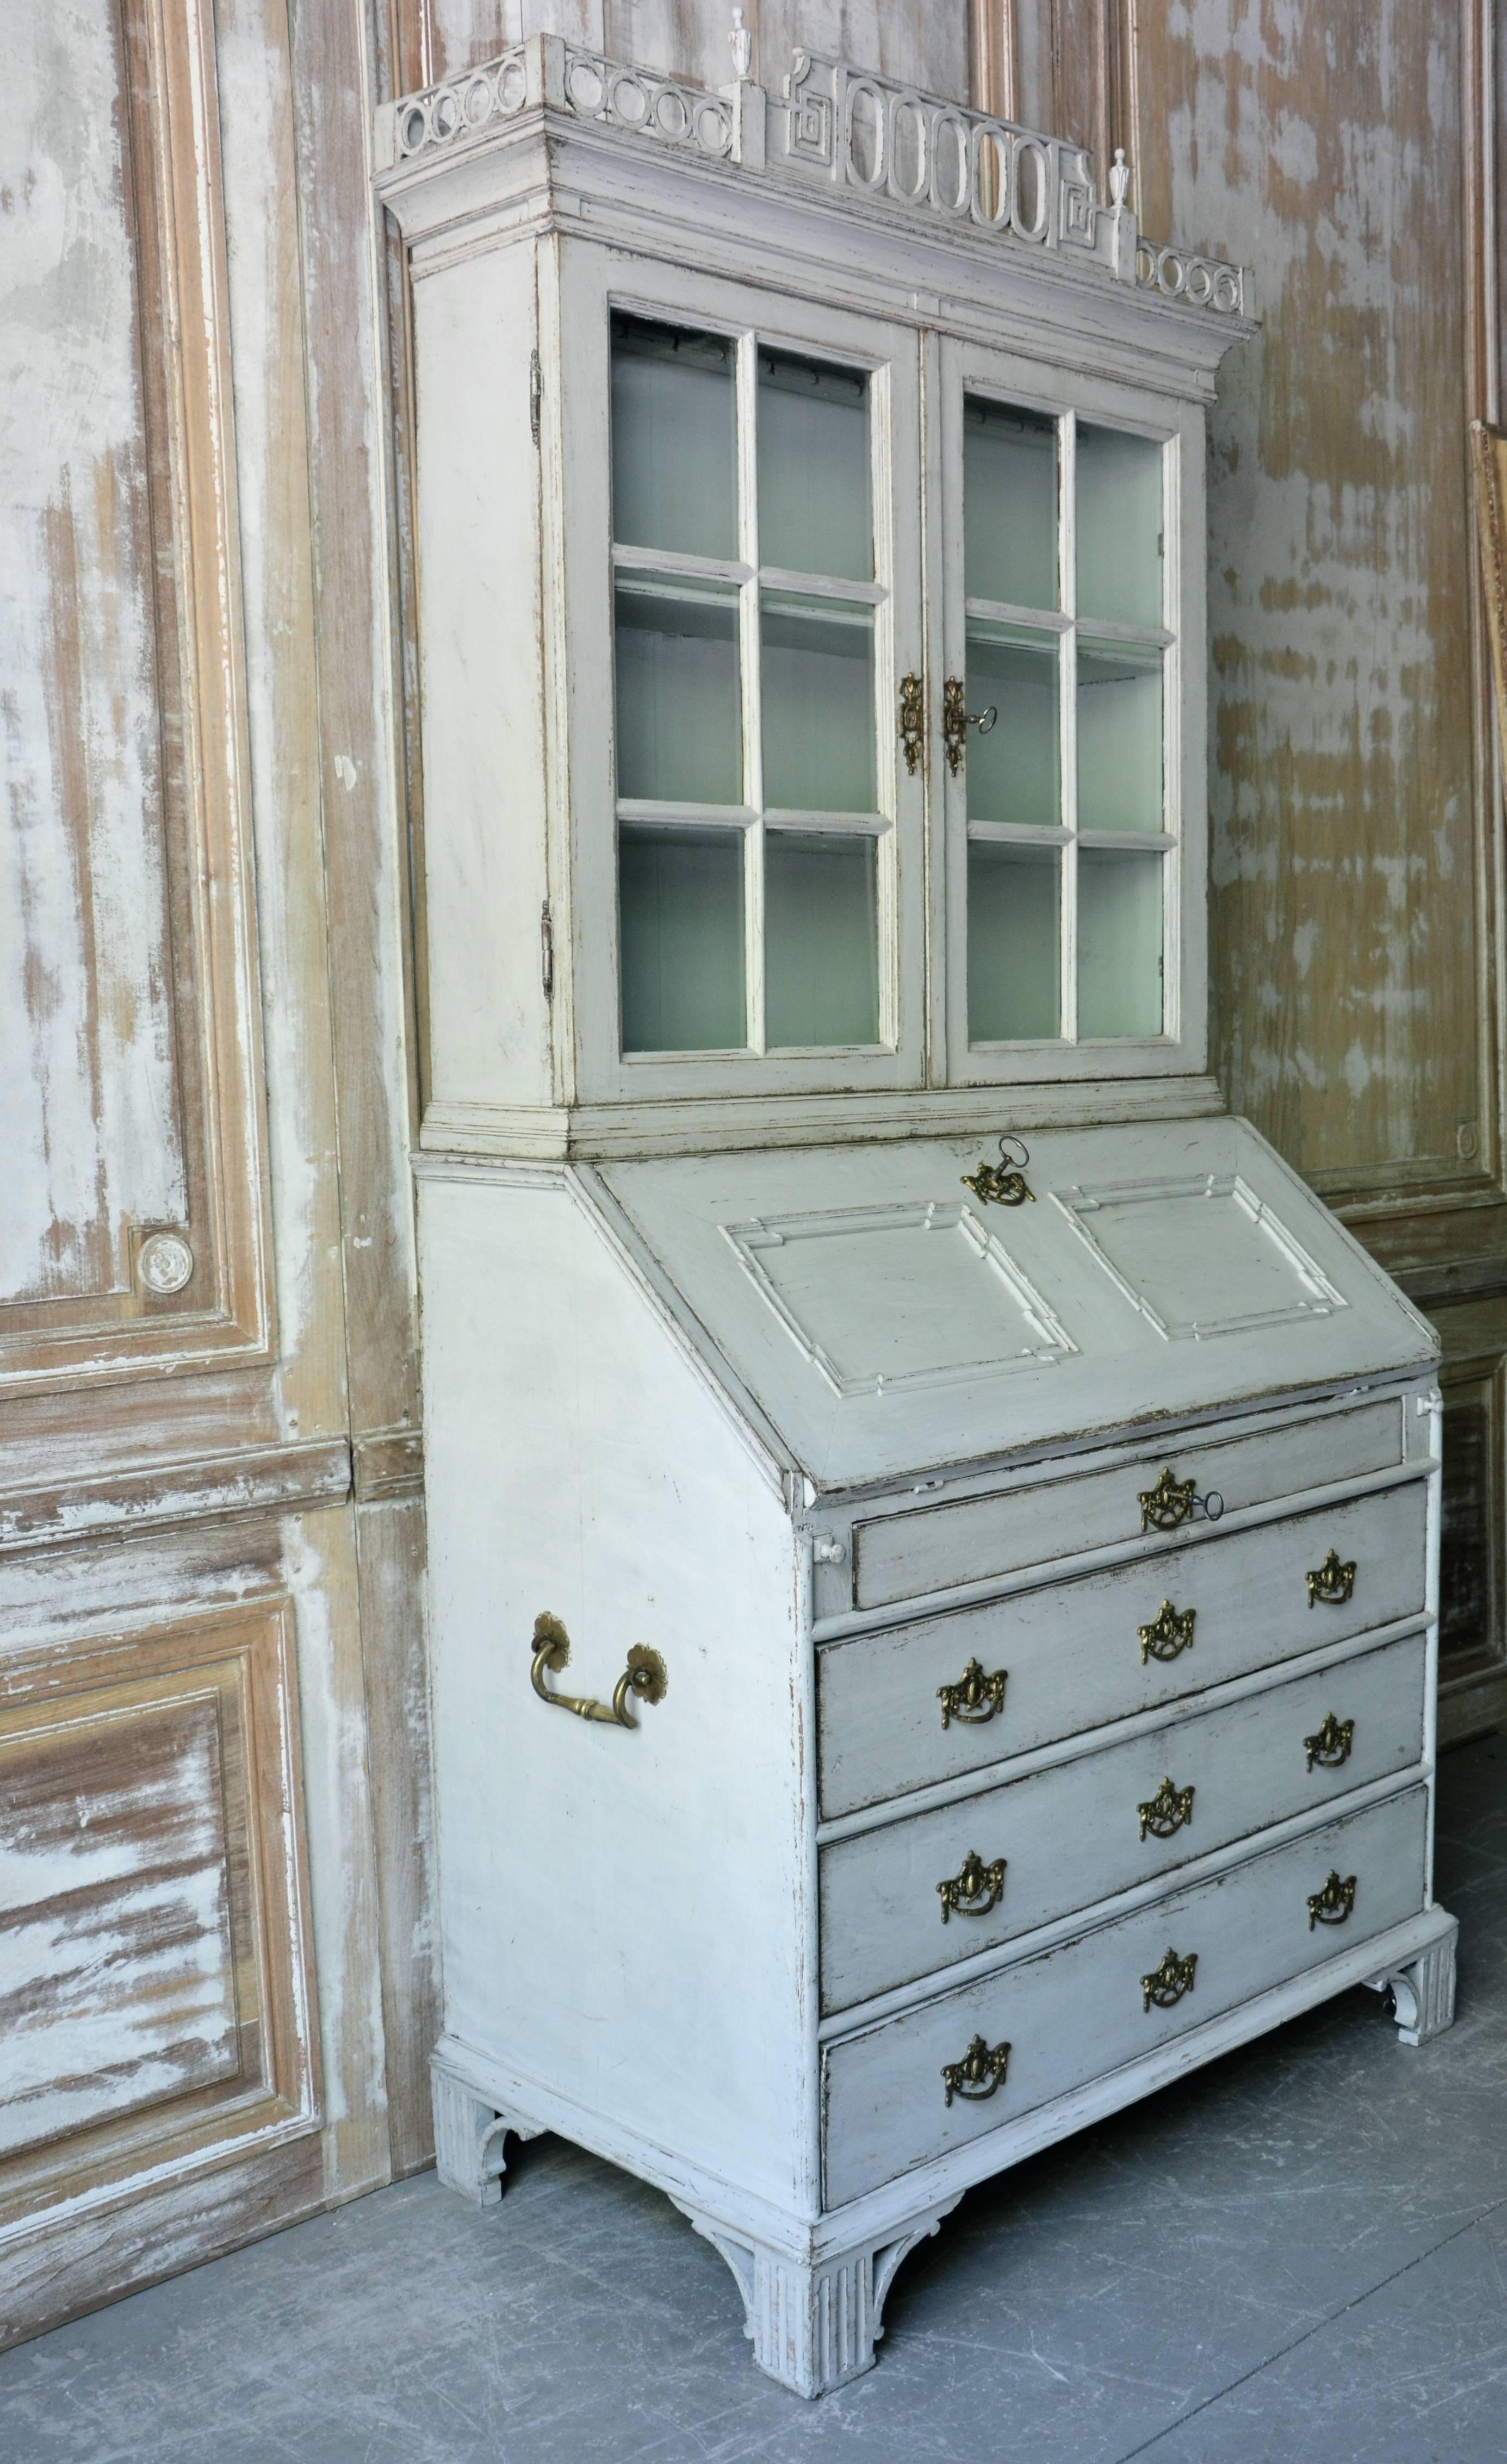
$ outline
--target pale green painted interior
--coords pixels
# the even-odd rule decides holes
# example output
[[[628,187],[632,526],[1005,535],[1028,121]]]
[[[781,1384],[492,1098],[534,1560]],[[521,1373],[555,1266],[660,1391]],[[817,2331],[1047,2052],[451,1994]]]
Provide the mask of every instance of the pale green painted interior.
[[[868,607],[766,592],[761,606],[764,792],[765,809],[873,813],[876,798],[873,611]]]
[[[874,531],[871,499],[868,377],[761,346],[758,356],[757,445],[760,562],[765,566],[866,583],[874,578]]]
[[[1076,435],[1077,612],[1080,618],[1156,627],[1163,625],[1163,452],[1159,442],[1078,422]]]
[[[1058,850],[970,840],[967,852],[967,970],[968,1034],[971,1045],[1056,1036],[1060,1034],[1060,860]]]
[[[974,625],[968,630],[965,686],[967,711],[982,716],[991,705],[998,711],[995,725],[986,732],[969,727],[965,759],[968,818],[1047,828],[1060,825],[1059,651],[1055,636],[1031,641]]]
[[[697,830],[624,825],[619,835],[619,871],[622,1039],[624,1052],[735,1049],[746,1046],[743,969],[743,833],[738,828]]]
[[[1162,960],[1163,858],[1154,853],[1080,848],[1077,853],[1077,991],[1079,1038],[1159,1036],[1163,1024]]]
[[[1163,710],[1163,661],[1161,653],[1092,649],[1080,636],[1077,654],[1077,711],[1078,826],[1082,830],[1161,831],[1164,825]]]
[[[1057,421],[1047,415],[969,396],[964,406],[964,563],[966,595],[1026,607],[1058,607],[1058,458]]]
[[[617,793],[627,799],[738,804],[743,797],[737,594],[680,583],[619,580],[615,594]]]
[[[620,315],[612,317],[611,436],[613,535],[616,543],[730,560],[738,554],[737,530],[735,353],[730,341]]]
[[[769,1048],[876,1044],[879,1037],[877,950],[877,847],[874,837],[769,830],[765,837],[765,1034]]]

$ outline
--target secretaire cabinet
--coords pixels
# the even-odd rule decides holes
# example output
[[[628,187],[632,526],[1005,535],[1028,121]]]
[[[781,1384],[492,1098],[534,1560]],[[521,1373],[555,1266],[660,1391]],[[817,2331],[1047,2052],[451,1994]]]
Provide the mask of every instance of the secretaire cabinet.
[[[1204,418],[1222,353],[1253,332],[1249,275],[1139,233],[1118,162],[1103,198],[1081,150],[803,52],[775,97],[739,72],[717,93],[540,37],[381,114],[379,192],[406,238],[413,291],[428,1087],[419,1169],[446,2024],[433,2069],[441,2173],[476,2197],[497,2197],[506,2133],[559,2129],[662,2186],[730,2261],[760,2363],[808,2395],[868,2366],[893,2270],[972,2183],[1349,1984],[1386,1987],[1408,2042],[1449,2022],[1454,1925],[1430,1895],[1438,1478],[1434,1341],[1421,1318],[1206,1078]]]

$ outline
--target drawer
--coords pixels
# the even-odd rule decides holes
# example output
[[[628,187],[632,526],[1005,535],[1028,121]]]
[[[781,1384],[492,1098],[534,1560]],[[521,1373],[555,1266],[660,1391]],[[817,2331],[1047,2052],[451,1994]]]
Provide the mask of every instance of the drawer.
[[[1165,1465],[1179,1481],[1192,1480],[1199,1498],[1217,1489],[1227,1509],[1253,1507],[1402,1465],[1404,1459],[1404,1397],[1393,1397],[1244,1437],[1178,1447],[1119,1467],[859,1522],[853,1529],[853,1604],[861,1609],[881,1606],[955,1585],[986,1580],[1059,1556],[1131,1542],[1142,1532],[1141,1492],[1153,1490]]]
[[[1415,1914],[1424,1906],[1428,1792],[1421,1788],[1330,1824],[1071,1942],[827,2045],[824,2054],[825,2204],[832,2209],[1093,2080]],[[948,2104],[942,2070],[963,2060],[980,2035],[988,2049],[1009,2045],[1003,2082],[977,2098],[961,2081]],[[1321,1894],[1331,1873],[1356,1883],[1351,1912],[1338,1922],[1311,1922],[1310,1896]],[[1190,1988],[1174,2000],[1179,1981],[1169,1970],[1163,2008],[1144,1991],[1168,1952],[1195,1962]]]
[[[993,1763],[1181,1697],[1326,1643],[1423,1612],[1426,1596],[1427,1484],[1421,1479],[1397,1487],[987,1602],[821,1646],[818,1652],[818,1714],[822,1813],[828,1818]],[[1307,1574],[1320,1571],[1331,1552],[1356,1569],[1349,1597],[1310,1603]],[[1163,1601],[1195,1618],[1186,1649],[1174,1630],[1143,1654],[1141,1627],[1156,1625]],[[977,1705],[945,1706],[938,1689],[960,1686],[974,1661],[985,1680],[1006,1676]]]
[[[1289,1817],[1320,1808],[1348,1791],[1414,1767],[1423,1755],[1427,1639],[1420,1633],[1311,1676],[1282,1680],[1246,1698],[972,1795],[826,1845],[819,1858],[823,2010],[829,2013],[916,1980]],[[1329,1715],[1350,1730],[1310,1754],[1311,1742],[1326,1739]],[[984,1872],[983,1885],[970,1893],[969,1859]],[[1170,1780],[1180,1802],[1163,1801],[1163,1780]]]

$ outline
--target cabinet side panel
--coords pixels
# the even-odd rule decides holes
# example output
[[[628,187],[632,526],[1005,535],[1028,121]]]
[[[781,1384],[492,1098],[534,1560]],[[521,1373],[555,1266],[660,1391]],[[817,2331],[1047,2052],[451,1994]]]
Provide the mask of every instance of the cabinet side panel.
[[[416,281],[414,305],[427,925],[431,972],[432,1093],[437,1103],[548,1101],[550,1089],[548,1018],[543,979],[541,916],[545,896],[539,454],[531,428],[531,357],[536,338],[535,251],[523,244],[473,255]]]
[[[799,1966],[805,1873],[796,1591],[790,1524],[740,1439],[626,1270],[562,1187],[535,1189],[430,1180],[421,1192],[434,1688],[447,2028],[478,2053],[756,2193],[788,2205],[798,2199],[806,2080]],[[609,1699],[632,1643],[652,1643],[669,1670],[665,1700],[639,1708],[636,1733],[551,1711],[530,1689],[533,1623],[543,1610],[562,1618],[570,1636],[570,1662],[548,1681],[558,1690]]]

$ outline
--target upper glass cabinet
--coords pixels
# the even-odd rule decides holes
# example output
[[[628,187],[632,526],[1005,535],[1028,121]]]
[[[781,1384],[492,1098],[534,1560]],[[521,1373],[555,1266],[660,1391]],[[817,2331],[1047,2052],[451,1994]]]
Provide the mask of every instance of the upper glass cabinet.
[[[378,116],[379,187],[404,231],[412,278],[423,756],[426,1132],[494,1152],[617,1153],[662,1138],[846,1137],[991,1119],[996,1087],[1196,1075],[1206,1067],[1204,422],[1224,351],[1252,332],[1248,275],[1141,235],[1118,170],[1101,195],[1084,152],[804,50],[778,92],[748,78],[707,91],[540,35]]]
[[[751,1084],[915,1083],[920,1068],[922,772],[908,770],[896,728],[900,675],[921,664],[917,359],[913,338],[819,312],[765,323],[756,297],[684,283],[668,301],[600,294],[592,308],[605,384],[591,385],[591,332],[583,318],[569,338],[581,407],[605,394],[609,468],[601,501],[611,583],[606,630],[610,696],[581,730],[574,773],[583,787],[601,750],[609,821],[586,903],[603,981],[615,987],[615,1003],[592,1009],[621,1092],[747,1088]],[[588,556],[583,489],[566,512]],[[575,655],[596,672],[584,606]]]
[[[620,1023],[623,1054],[875,1047],[881,1045],[879,847],[890,825],[880,805],[875,626],[888,593],[875,581],[869,371],[768,344],[614,312],[610,323]]]
[[[1036,370],[1027,378],[1035,400],[1022,400],[997,359],[955,350],[948,355],[945,617],[947,686],[955,700],[947,732],[949,1074],[974,1081],[1041,1073],[1044,1066],[1115,1067],[1115,1052],[1174,1040],[1180,1018],[1179,747],[1177,520],[1180,434],[1102,387],[1068,388],[1048,407]]]

